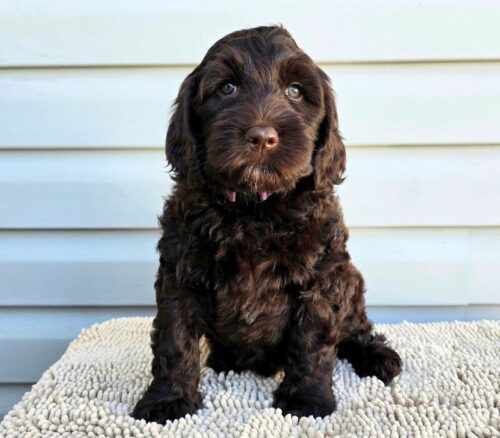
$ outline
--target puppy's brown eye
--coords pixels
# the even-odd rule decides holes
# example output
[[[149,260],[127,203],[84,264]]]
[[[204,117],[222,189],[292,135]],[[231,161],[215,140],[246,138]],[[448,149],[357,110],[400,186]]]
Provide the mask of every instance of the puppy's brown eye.
[[[234,94],[236,92],[237,88],[236,84],[235,84],[232,82],[225,82],[220,88],[221,93],[226,96]]]
[[[293,83],[288,86],[288,87],[285,92],[285,93],[289,98],[293,100],[297,100],[301,98],[302,96],[302,90],[299,84]]]

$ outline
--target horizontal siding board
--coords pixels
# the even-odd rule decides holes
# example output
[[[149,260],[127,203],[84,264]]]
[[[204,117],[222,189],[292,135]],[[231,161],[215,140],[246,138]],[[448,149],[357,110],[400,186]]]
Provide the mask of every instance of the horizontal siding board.
[[[0,232],[0,291],[0,306],[103,306],[125,306],[152,305],[155,301],[153,285],[158,262],[154,247],[159,236],[157,230],[145,231],[76,231]],[[350,233],[349,248],[354,262],[364,274],[368,290],[367,303],[374,305],[389,305],[500,304],[498,289],[500,281],[500,228],[367,228],[353,228]]]
[[[14,294],[4,293],[0,299],[1,304],[54,304],[68,305],[75,304],[94,305],[109,304],[114,305],[151,304],[154,300],[154,290],[153,286],[156,272],[155,263],[151,262],[122,261],[104,262],[67,262],[63,260],[57,262],[30,262],[29,269],[25,262],[1,263],[0,272],[4,272],[3,277],[0,281],[1,288],[6,291],[15,290]]]
[[[385,0],[381,2],[315,0],[304,2],[297,0],[284,0],[261,2],[232,1],[230,6],[223,0],[179,2],[156,0],[145,5],[139,0],[109,0],[105,2],[36,0],[20,2],[5,0],[0,5],[0,40],[2,47],[0,66],[164,64],[191,64],[199,61],[210,45],[223,35],[240,28],[280,22],[288,28],[301,46],[315,58],[322,61],[345,62],[463,59],[492,59],[500,57],[499,37],[500,4],[493,0],[474,2],[463,0]]]
[[[497,284],[500,279],[500,228],[469,229],[465,228],[432,228],[360,229],[354,228],[350,234],[349,249],[354,262],[364,275],[368,292],[366,303],[376,305],[395,305],[500,304],[500,297]]]
[[[16,403],[20,401],[23,395],[27,392],[31,390],[31,383],[27,384],[12,384],[0,383],[0,422],[7,413]]]
[[[353,148],[348,151],[347,180],[338,190],[344,207],[347,224],[355,226],[496,226],[500,223],[500,147],[482,147],[473,146],[458,148],[453,147],[429,148]]]
[[[171,184],[170,179],[166,173],[164,158],[161,151],[141,151],[113,152],[93,151],[61,153],[56,151],[27,152],[26,153],[0,152],[0,228],[152,228],[157,226],[156,216],[162,209],[162,196],[168,193]]]
[[[42,373],[64,353],[70,341],[76,337],[84,327],[113,318],[125,316],[152,316],[154,312],[154,307],[120,308],[82,308],[76,307],[68,309],[62,308],[39,309],[35,308],[24,309],[0,307],[0,358],[0,382],[18,383],[35,381],[39,379]],[[14,332],[12,327],[17,327]]]
[[[0,365],[0,381],[5,382],[27,382],[40,379],[42,373],[59,358],[68,346],[70,339],[66,337],[62,339],[51,339],[47,338],[41,339],[6,339],[0,338],[0,353],[2,356],[2,361]],[[65,328],[59,325],[60,330]]]
[[[171,189],[171,182],[166,172],[162,151],[117,151],[32,151],[28,152],[0,151],[0,229],[156,228],[157,214],[161,212],[162,198]],[[500,226],[500,206],[498,202],[500,185],[500,147],[485,147],[473,147],[351,148],[348,153],[347,181],[338,189],[349,226]]]
[[[156,313],[153,307],[125,311],[107,308],[97,309],[81,309],[77,308],[67,309],[50,308],[46,309],[0,309],[0,352],[5,360],[0,361],[0,398],[2,404],[3,389],[7,387],[14,389],[14,384],[27,384],[37,381],[45,370],[62,356],[68,345],[78,334],[82,328],[88,327],[94,323],[121,316],[152,316]],[[500,319],[500,306],[448,306],[368,306],[368,315],[375,323],[396,323],[405,320],[413,322],[449,321],[457,320]],[[18,392],[4,398],[3,403],[20,395],[21,388],[17,388]],[[12,333],[12,323],[19,327],[20,333]],[[6,381],[12,385],[5,385]]]
[[[485,319],[496,320],[500,319],[500,305],[490,305],[486,306],[480,305],[468,305],[466,306],[368,306],[368,314],[370,319],[376,323],[399,323],[406,321],[418,323],[448,321],[472,321]]]
[[[90,69],[0,70],[0,124],[2,128],[0,148],[162,148],[170,106],[182,80],[192,68],[132,68],[128,69]],[[327,73],[332,77],[340,114],[340,127],[348,145],[461,144],[489,144],[500,143],[500,80],[500,62],[477,64],[425,64],[403,65],[325,66]]]

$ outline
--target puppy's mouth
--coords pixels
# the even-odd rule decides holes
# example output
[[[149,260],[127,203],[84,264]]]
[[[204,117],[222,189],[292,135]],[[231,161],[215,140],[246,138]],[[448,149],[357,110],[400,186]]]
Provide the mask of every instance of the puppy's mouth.
[[[274,193],[266,191],[255,193],[251,193],[249,194],[240,192],[230,191],[225,192],[226,197],[231,203],[235,203],[239,201],[260,203],[264,202]]]

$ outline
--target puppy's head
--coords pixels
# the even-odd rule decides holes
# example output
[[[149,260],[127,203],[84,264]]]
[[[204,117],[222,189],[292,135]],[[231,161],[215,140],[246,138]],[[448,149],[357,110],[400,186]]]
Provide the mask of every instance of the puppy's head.
[[[201,63],[182,83],[168,130],[166,145],[167,157],[174,170],[176,179],[208,179],[214,189],[225,193],[233,201],[237,192],[256,195],[263,201],[272,193],[284,193],[292,190],[301,178],[312,178],[315,190],[331,190],[333,185],[341,182],[345,164],[345,149],[338,131],[336,110],[328,76],[300,49],[287,31],[281,27],[261,27],[232,33],[215,43],[208,51]]]

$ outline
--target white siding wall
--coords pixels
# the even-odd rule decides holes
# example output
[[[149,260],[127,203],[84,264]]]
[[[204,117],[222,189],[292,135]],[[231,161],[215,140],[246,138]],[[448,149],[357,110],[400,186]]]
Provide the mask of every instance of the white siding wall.
[[[372,317],[377,321],[500,318],[500,2],[494,0],[470,1],[463,0],[301,1],[173,1],[5,0],[0,3],[0,411],[1,416],[60,354],[82,327],[116,316],[153,314],[156,218],[171,184],[165,171],[162,148],[169,108],[181,81],[216,39],[237,28],[279,22],[286,26],[305,50],[331,74],[338,101],[341,127],[348,146],[348,178],[340,193],[351,232],[350,248],[355,262],[364,272],[369,290],[367,297]]]

